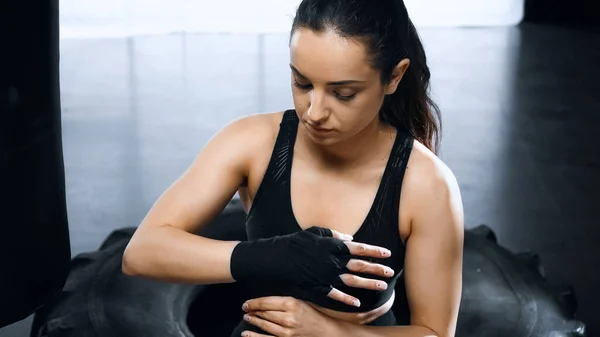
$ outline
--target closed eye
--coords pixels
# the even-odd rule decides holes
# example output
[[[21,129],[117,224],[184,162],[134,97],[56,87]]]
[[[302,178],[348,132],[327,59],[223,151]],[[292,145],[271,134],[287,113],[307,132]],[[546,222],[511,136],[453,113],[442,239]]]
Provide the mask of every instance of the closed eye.
[[[300,83],[296,80],[294,80],[294,85],[299,88],[305,90],[311,89],[312,85],[308,84],[302,84]]]
[[[347,95],[342,95],[339,93],[334,91],[334,94],[337,99],[344,101],[349,101],[355,98],[357,94]],[[294,86],[302,90],[308,90],[312,88],[312,84],[302,84],[297,81],[297,80],[294,80]]]
[[[347,96],[339,94],[340,93],[335,92],[335,96],[339,99],[345,101],[349,101],[355,98],[356,94],[348,95]]]

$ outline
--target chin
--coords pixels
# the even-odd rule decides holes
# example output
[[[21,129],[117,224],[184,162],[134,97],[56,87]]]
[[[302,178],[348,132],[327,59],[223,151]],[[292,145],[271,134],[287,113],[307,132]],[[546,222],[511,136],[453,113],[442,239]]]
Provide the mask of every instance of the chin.
[[[314,143],[321,146],[330,146],[334,145],[339,142],[338,141],[337,139],[328,138],[326,139],[320,138],[316,138],[312,136],[309,135],[310,140]]]

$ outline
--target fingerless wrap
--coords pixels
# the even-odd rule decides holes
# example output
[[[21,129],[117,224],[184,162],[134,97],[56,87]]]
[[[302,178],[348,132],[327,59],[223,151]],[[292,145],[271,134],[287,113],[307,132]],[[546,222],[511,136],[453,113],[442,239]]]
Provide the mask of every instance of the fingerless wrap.
[[[350,253],[343,241],[332,237],[332,232],[328,229],[317,227],[312,227],[306,230],[288,235],[239,243],[234,249],[231,258],[231,273],[235,281],[270,283],[289,286],[326,295],[330,292],[332,286],[336,288],[343,284],[339,275],[349,272],[346,266],[350,258]]]

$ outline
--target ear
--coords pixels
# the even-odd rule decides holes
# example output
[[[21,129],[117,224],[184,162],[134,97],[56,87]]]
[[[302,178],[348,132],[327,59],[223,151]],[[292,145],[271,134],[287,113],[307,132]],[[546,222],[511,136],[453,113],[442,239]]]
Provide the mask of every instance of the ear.
[[[391,78],[389,82],[386,87],[386,95],[391,95],[396,91],[399,84],[410,64],[410,61],[407,57],[399,62],[393,71]]]

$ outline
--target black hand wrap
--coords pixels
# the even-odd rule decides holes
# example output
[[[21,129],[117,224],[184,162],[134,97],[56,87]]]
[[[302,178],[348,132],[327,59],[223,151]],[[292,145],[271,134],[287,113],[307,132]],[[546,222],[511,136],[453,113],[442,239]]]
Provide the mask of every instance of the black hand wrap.
[[[234,249],[231,258],[231,274],[236,281],[248,281],[264,283],[284,284],[308,291],[314,291],[327,295],[333,287],[343,284],[339,275],[349,272],[346,266],[351,257],[348,248],[341,240],[333,238],[331,230],[318,227],[312,227],[307,230],[288,235],[239,243]]]

